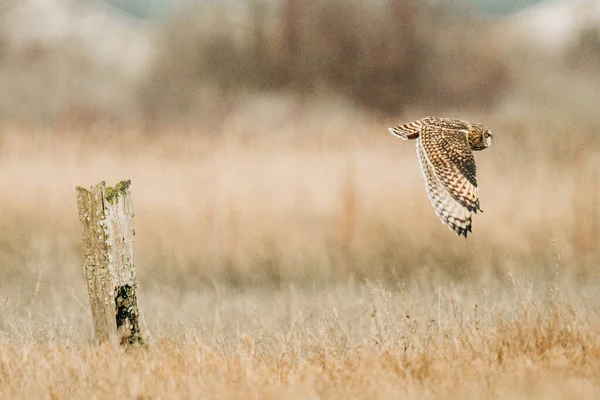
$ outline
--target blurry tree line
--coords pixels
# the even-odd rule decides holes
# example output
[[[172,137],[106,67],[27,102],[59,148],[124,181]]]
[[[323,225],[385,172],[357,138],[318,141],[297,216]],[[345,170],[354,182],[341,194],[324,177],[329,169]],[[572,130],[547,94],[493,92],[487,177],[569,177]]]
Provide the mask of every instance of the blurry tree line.
[[[99,1],[63,0],[5,0],[0,6],[0,122],[30,122],[59,127],[86,127],[108,121],[113,126],[147,123],[152,126],[195,125],[200,122],[219,121],[239,105],[243,105],[254,97],[275,94],[299,100],[296,104],[327,98],[380,115],[398,115],[406,111],[434,113],[457,109],[487,109],[503,99],[506,94],[526,83],[523,72],[534,67],[521,55],[531,53],[503,35],[502,18],[481,15],[471,1],[379,0],[286,0],[204,1],[192,2],[164,20],[144,21],[124,14],[111,6],[98,7]],[[596,74],[600,67],[600,30],[592,23],[564,57],[566,68],[560,75],[566,81],[583,74]],[[127,2],[123,0],[110,0],[114,4]]]
[[[584,28],[579,35],[579,39],[576,43],[567,53],[565,59],[567,65],[576,70],[590,70],[593,72],[600,72],[600,26],[591,25]]]
[[[197,6],[173,17],[160,31],[155,60],[149,76],[140,93],[147,118],[155,122],[183,121],[201,118],[204,112],[210,114],[242,96],[258,92],[282,92],[305,98],[315,95],[341,96],[366,109],[382,114],[397,114],[408,108],[426,107],[434,112],[436,108],[463,107],[489,107],[502,97],[511,82],[508,67],[498,49],[491,44],[485,23],[479,16],[465,8],[457,11],[455,2],[450,8],[447,2],[426,2],[419,0],[391,0],[376,2],[353,0],[283,0],[277,3],[253,0],[244,9],[218,4]]]

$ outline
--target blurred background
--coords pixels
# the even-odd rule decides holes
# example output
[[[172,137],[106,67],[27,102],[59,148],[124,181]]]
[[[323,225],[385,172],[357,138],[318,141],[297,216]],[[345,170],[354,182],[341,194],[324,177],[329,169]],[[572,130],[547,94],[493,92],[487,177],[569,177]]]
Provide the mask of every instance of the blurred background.
[[[593,0],[560,1],[422,0],[357,1],[283,0],[279,1],[71,0],[5,0],[0,9],[0,77],[3,89],[0,99],[0,117],[4,123],[20,123],[53,128],[78,127],[88,129],[96,124],[108,124],[112,127],[144,126],[154,128],[180,126],[192,128],[199,124],[223,121],[231,112],[259,99],[287,97],[306,104],[316,97],[324,97],[370,115],[399,116],[411,110],[436,114],[449,109],[487,111],[514,107],[525,113],[536,107],[546,107],[542,80],[558,74],[564,78],[553,90],[555,101],[566,94],[554,91],[563,83],[580,96],[576,86],[587,78],[597,76],[600,60],[599,28],[600,2]],[[526,104],[537,94],[536,104]]]
[[[131,179],[136,216],[136,248],[138,272],[146,293],[164,292],[183,299],[186,292],[223,285],[232,288],[317,285],[354,280],[404,282],[421,277],[510,286],[517,275],[542,285],[555,281],[557,270],[574,285],[598,281],[600,218],[600,0],[501,1],[497,0],[250,0],[246,1],[136,0],[2,0],[0,6],[0,291],[31,310],[53,301],[61,307],[79,309],[74,298],[86,303],[81,265],[83,261],[74,187]],[[439,222],[427,200],[412,142],[393,140],[385,127],[428,115],[445,116],[484,122],[495,134],[494,146],[476,155],[483,213],[474,217],[473,234],[466,240],[457,237]]]

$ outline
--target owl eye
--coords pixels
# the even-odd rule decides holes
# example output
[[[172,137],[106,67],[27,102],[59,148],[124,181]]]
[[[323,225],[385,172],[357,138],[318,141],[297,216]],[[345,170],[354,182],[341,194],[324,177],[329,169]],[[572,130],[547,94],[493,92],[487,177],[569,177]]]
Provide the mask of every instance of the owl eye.
[[[484,136],[485,138],[489,138],[491,135],[489,131],[487,130],[485,131],[484,132]]]

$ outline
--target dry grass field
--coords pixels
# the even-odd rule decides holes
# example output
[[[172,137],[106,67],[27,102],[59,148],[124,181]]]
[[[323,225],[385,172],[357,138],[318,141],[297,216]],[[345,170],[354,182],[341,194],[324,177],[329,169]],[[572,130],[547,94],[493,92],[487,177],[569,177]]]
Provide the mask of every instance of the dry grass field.
[[[600,388],[600,291],[598,236],[600,232],[600,145],[596,139],[597,121],[579,125],[578,134],[565,138],[570,122],[555,114],[546,119],[508,118],[502,114],[466,116],[487,123],[495,133],[495,146],[476,155],[483,213],[475,217],[472,237],[461,239],[440,224],[426,198],[413,144],[393,139],[386,131],[387,122],[324,105],[307,112],[271,103],[234,113],[212,131],[168,133],[49,131],[5,128],[0,140],[0,398],[313,398],[499,398],[595,398]],[[106,180],[109,184],[131,178],[136,220],[136,262],[141,283],[139,297],[148,348],[126,352],[95,347],[82,270],[83,261],[74,187]]]
[[[154,22],[133,20],[107,5],[94,12],[92,2],[5,1],[0,6],[0,226],[0,399],[229,399],[595,399],[600,391],[600,113],[600,35],[592,25],[560,57],[527,47],[508,17],[482,15],[460,2],[315,0],[190,2],[190,6]],[[147,346],[118,349],[96,345],[82,268],[84,261],[74,187],[130,179],[135,213],[135,244],[142,328]],[[490,126],[496,140],[490,149],[476,154],[483,212],[474,217],[473,233],[466,241],[441,225],[427,199],[413,144],[392,138],[386,127],[430,114],[478,121]],[[520,35],[532,35],[536,27],[525,19]],[[137,63],[139,72],[122,73]],[[568,23],[568,12],[557,13]]]

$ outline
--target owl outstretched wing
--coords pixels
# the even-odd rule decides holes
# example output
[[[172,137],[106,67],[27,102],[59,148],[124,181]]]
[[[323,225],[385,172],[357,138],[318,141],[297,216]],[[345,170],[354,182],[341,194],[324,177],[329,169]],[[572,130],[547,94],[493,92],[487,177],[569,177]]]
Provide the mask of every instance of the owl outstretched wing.
[[[468,131],[459,129],[450,129],[432,125],[423,126],[420,138],[423,154],[432,166],[433,172],[438,180],[449,193],[453,199],[470,211],[476,212],[481,211],[478,196],[479,198],[476,175],[476,166],[473,154],[468,141]]]
[[[417,138],[417,153],[423,175],[425,179],[426,190],[430,201],[434,209],[436,214],[441,220],[445,224],[459,235],[464,235],[465,239],[472,228],[471,212],[451,195],[435,172],[434,167],[427,155],[422,143],[422,138]]]
[[[388,131],[394,136],[399,138],[403,140],[411,140],[416,139],[419,137],[421,130],[425,124],[426,119],[421,119],[409,123],[388,128]]]

